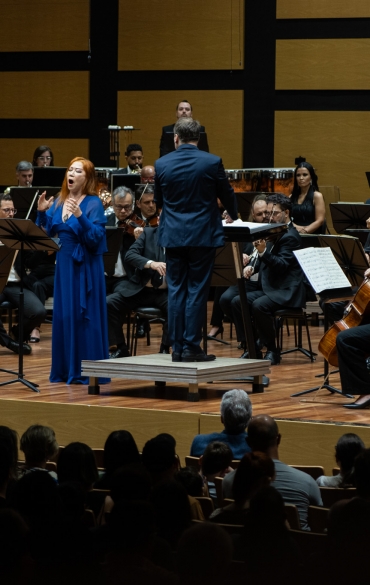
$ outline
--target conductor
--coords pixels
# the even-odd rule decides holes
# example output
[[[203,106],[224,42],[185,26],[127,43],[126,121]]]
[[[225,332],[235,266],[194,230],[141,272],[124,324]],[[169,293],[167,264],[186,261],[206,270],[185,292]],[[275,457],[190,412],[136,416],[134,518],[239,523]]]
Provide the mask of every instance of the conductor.
[[[171,361],[202,362],[214,360],[215,356],[205,354],[200,347],[202,327],[205,319],[207,302],[216,249],[224,244],[223,230],[217,201],[218,197],[230,216],[230,221],[237,219],[237,207],[235,195],[226,177],[221,158],[197,149],[200,131],[200,124],[188,116],[178,119],[174,129],[174,137],[175,151],[156,161],[155,192],[157,207],[163,208],[158,231],[158,245],[166,248],[166,273],[168,288],[168,328],[173,352]]]

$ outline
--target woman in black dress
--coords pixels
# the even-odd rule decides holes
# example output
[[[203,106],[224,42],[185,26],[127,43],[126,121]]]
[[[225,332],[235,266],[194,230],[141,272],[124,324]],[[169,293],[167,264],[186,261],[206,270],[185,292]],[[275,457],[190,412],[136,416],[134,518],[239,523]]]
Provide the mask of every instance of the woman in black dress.
[[[314,169],[310,163],[302,162],[297,166],[294,176],[294,185],[291,197],[293,206],[291,215],[295,228],[302,234],[307,234],[324,233],[325,229],[325,204],[323,196],[319,191],[318,183],[318,179]]]

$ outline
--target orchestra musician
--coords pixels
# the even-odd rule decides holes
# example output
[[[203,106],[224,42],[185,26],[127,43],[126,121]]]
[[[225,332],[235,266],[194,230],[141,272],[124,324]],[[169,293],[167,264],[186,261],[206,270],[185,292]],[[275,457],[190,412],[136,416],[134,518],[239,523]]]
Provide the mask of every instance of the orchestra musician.
[[[148,165],[147,165],[142,168],[141,172],[140,183],[144,184],[146,183],[150,183],[154,184],[154,180],[155,172],[154,166]]]
[[[232,220],[237,219],[237,206],[235,194],[228,181],[220,158],[197,149],[201,126],[190,117],[181,117],[177,122],[174,129],[175,151],[156,161],[155,194],[157,205],[162,208],[160,224],[158,230],[158,245],[166,247],[166,273],[168,288],[168,309],[169,331],[173,352],[171,361],[210,361],[215,359],[215,355],[206,355],[201,349],[202,327],[206,314],[207,302],[216,249],[224,244],[222,223],[217,202],[219,198]]]
[[[258,270],[258,290],[248,292],[247,299],[250,306],[255,329],[256,349],[256,358],[262,358],[261,348],[265,346],[267,350],[264,359],[271,361],[271,365],[279,364],[280,358],[277,352],[274,322],[274,314],[277,310],[285,308],[301,308],[305,306],[306,300],[306,291],[303,279],[303,273],[293,252],[301,248],[301,242],[299,234],[290,219],[291,202],[289,198],[282,194],[276,193],[268,196],[266,200],[268,213],[271,223],[286,223],[287,229],[278,234],[276,240],[271,242],[260,240],[254,243],[258,256],[258,262],[255,267],[247,266],[244,270],[243,274],[245,278],[251,278]],[[242,327],[242,317],[240,300],[237,296],[232,303],[233,320],[237,329]],[[240,329],[238,334],[241,338],[243,334]],[[246,351],[242,357],[247,357]]]
[[[212,328],[209,335],[211,338],[217,335],[222,327],[222,320],[223,314],[227,315],[232,322],[233,317],[231,305],[234,299],[239,297],[239,288],[237,284],[227,288],[221,287],[216,288],[214,307],[211,320]],[[266,194],[262,193],[255,196],[251,206],[251,212],[248,221],[259,223],[269,223],[269,217],[267,211]],[[243,252],[243,264],[245,268],[251,261],[253,265],[258,260],[258,256],[252,242],[248,242],[244,245]],[[256,290],[258,285],[257,281],[258,277],[258,270],[253,278],[245,279],[246,292]],[[237,339],[243,349],[246,350],[246,341],[244,337],[244,327],[238,327],[236,331],[237,333]],[[215,306],[218,296],[218,289],[222,289],[219,299],[219,311]],[[245,357],[244,352],[241,357]],[[221,311],[221,319],[219,312]]]
[[[16,169],[17,187],[31,187],[33,179],[33,166],[31,162],[25,161],[21,161],[16,165]],[[11,187],[8,187],[4,192],[5,194],[9,194]]]
[[[174,129],[175,123],[167,126],[162,127],[162,133],[160,141],[160,157],[161,157],[175,150],[175,146],[169,145],[165,139],[166,133],[173,133]],[[176,107],[176,119],[185,118],[189,118],[193,117],[193,112],[192,105],[186,100],[182,100]],[[205,132],[205,127],[200,125],[200,132]],[[206,152],[209,152],[208,142],[206,145]]]
[[[127,163],[127,167],[115,171],[115,174],[139,174],[141,173],[143,158],[143,150],[141,145],[133,143],[134,144],[129,144],[125,152],[125,156]]]
[[[112,202],[114,213],[109,215],[107,221],[107,226],[116,226],[122,228],[122,242],[115,267],[114,273],[110,275],[106,275],[106,282],[107,302],[108,304],[110,296],[120,292],[134,272],[133,267],[125,262],[125,257],[128,250],[135,241],[134,230],[129,228],[128,220],[133,217],[134,207],[134,196],[131,190],[125,186],[120,186],[113,191]],[[108,330],[109,352],[109,358],[114,359],[121,357],[126,357],[130,355],[122,328],[124,317],[120,320],[121,326],[117,327],[115,323],[110,320],[108,315]]]
[[[344,407],[351,409],[364,409],[370,407],[370,373],[366,359],[370,352],[370,323],[365,323],[355,327],[349,328],[339,332],[336,338],[336,343],[340,376],[342,389],[342,394],[349,394],[360,395],[356,401],[348,404],[344,404]],[[365,271],[365,278],[370,278],[370,268]]]
[[[134,230],[134,235],[136,240],[143,231],[144,227],[156,227],[160,224],[158,220],[159,216],[154,198],[154,186],[148,183],[137,188],[136,193],[136,203],[135,212],[136,216],[142,220],[142,224]]]

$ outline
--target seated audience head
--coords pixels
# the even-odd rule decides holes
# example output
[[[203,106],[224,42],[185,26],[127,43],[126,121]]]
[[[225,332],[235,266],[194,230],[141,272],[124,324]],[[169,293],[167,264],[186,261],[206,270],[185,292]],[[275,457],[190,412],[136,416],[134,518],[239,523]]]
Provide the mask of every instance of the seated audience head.
[[[210,481],[216,477],[222,477],[229,472],[233,457],[232,451],[228,445],[220,441],[214,441],[209,443],[200,459],[202,474]]]
[[[366,448],[361,438],[357,435],[353,433],[346,433],[340,437],[335,448],[335,453],[336,461],[340,467],[340,470],[344,480],[352,483],[351,478],[353,471],[355,458]]]
[[[118,430],[111,432],[105,443],[104,450],[104,464],[107,475],[111,475],[117,469],[126,465],[140,463],[140,455],[134,439],[131,433],[125,430]]]
[[[277,531],[287,530],[285,506],[283,498],[279,492],[272,486],[265,485],[253,495],[250,501],[250,512],[248,520],[252,523],[255,529],[257,528],[266,537],[268,533],[272,533],[276,534]]]
[[[108,528],[108,532],[112,535],[115,548],[120,551],[131,550],[137,550],[140,555],[145,555],[146,551],[156,534],[155,512],[152,503],[136,500],[131,501],[124,500],[116,502],[110,514],[110,518]],[[108,566],[115,560],[115,556],[107,554],[107,560]]]
[[[148,165],[147,165],[142,168],[141,175],[140,183],[144,184],[149,183],[154,183],[155,171],[155,170],[154,166]]]
[[[131,216],[134,210],[134,194],[129,188],[122,186],[116,188],[113,192],[112,199],[112,205],[116,216],[119,221],[123,221]]]
[[[252,418],[248,426],[248,433],[247,442],[253,451],[259,451],[266,454],[269,454],[272,458],[277,459],[277,452],[281,439],[276,421],[268,415],[257,415]]]
[[[20,449],[24,452],[26,465],[32,467],[45,467],[46,461],[53,459],[57,454],[59,449],[54,430],[49,427],[41,425],[32,425],[25,431],[21,437],[20,444]]]
[[[25,161],[20,161],[16,167],[16,175],[18,182],[18,186],[23,187],[28,187],[32,185],[33,177],[33,167],[32,163]]]
[[[158,535],[168,541],[171,547],[175,549],[180,535],[190,526],[191,520],[191,513],[189,499],[185,489],[181,484],[171,479],[157,484],[153,488],[151,495],[151,501],[155,509],[158,531]]]
[[[42,146],[37,147],[33,155],[33,166],[36,167],[54,166],[54,160],[52,151],[49,146],[45,145],[40,145]]]
[[[16,511],[9,509],[0,510],[0,572],[3,584],[16,585],[25,584],[31,580],[29,571],[30,567],[29,548],[29,530],[27,525],[20,515]]]
[[[221,527],[211,523],[204,523],[194,525],[184,532],[179,541],[177,552],[177,566],[180,578],[180,585],[203,585],[210,583],[213,585],[220,585],[229,582],[228,578],[232,559],[233,549],[231,538],[227,532]]]
[[[242,505],[248,500],[260,489],[269,485],[274,480],[275,474],[275,468],[273,460],[268,456],[263,453],[257,451],[252,453],[248,453],[243,456],[236,471],[233,483],[232,490],[236,505]]]
[[[268,218],[271,223],[284,223],[286,224],[290,222],[290,218],[292,207],[292,203],[290,198],[285,195],[281,193],[271,193],[266,198]]]
[[[176,481],[182,484],[185,489],[187,494],[193,497],[199,497],[203,496],[203,481],[201,476],[194,467],[184,467],[176,473],[174,477]]]
[[[166,479],[172,478],[178,468],[178,460],[176,456],[175,445],[176,443],[171,435],[161,434],[145,443],[142,453],[142,463],[151,475],[153,483],[155,484]]]
[[[151,492],[152,483],[150,474],[143,466],[126,466],[116,470],[111,479],[111,497],[115,504],[116,503],[121,500],[125,500],[129,501],[136,500],[148,500]]]
[[[196,144],[198,143],[200,135],[200,130],[201,126],[199,122],[191,118],[183,117],[176,122],[174,129],[174,133],[175,135],[174,140],[176,149],[181,144],[191,143]]]
[[[18,446],[18,435],[16,431],[4,425],[0,425],[0,440],[3,444],[7,443],[12,449],[13,465],[11,472],[11,479],[17,479]]]
[[[46,525],[52,524],[60,519],[61,507],[57,483],[46,470],[35,470],[26,474],[20,479],[16,483],[12,492],[10,503],[22,516],[30,527]]]
[[[143,154],[143,150],[141,145],[133,143],[134,144],[129,144],[126,150],[125,155],[128,167],[133,171],[138,171],[142,168]]]
[[[88,491],[92,489],[94,484],[98,478],[98,472],[93,451],[88,445],[80,442],[73,442],[62,449],[59,455],[57,465],[57,469],[59,484],[68,481],[75,481],[79,482],[84,490]]]
[[[7,218],[12,217],[16,214],[16,210],[15,210],[13,201],[10,193],[1,193],[0,196],[0,218]]]
[[[154,200],[154,186],[147,184],[146,185],[137,189],[136,196],[136,206],[140,211],[143,218],[151,219],[156,213],[156,204]]]
[[[188,100],[182,100],[181,102],[177,104],[176,109],[176,117],[177,119],[182,118],[191,118],[192,116],[192,107]]]
[[[354,465],[354,478],[358,496],[365,499],[370,499],[370,449],[365,449],[355,458]]]
[[[294,182],[292,194],[292,199],[295,203],[298,197],[301,192],[301,186],[306,187],[308,181],[314,192],[315,191],[319,191],[318,182],[318,178],[315,172],[314,168],[310,163],[306,162],[302,162],[297,165],[294,174]]]
[[[224,424],[225,430],[228,434],[233,434],[235,435],[244,432],[250,421],[252,414],[252,404],[248,395],[244,390],[235,389],[227,392],[223,395],[221,402],[221,422]]]

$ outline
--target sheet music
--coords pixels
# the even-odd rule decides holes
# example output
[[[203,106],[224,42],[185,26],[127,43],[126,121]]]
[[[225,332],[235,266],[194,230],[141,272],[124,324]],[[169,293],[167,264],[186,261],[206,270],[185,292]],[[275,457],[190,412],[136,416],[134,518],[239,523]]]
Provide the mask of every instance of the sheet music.
[[[329,247],[323,248],[311,248],[313,247],[294,251],[294,253],[303,271],[307,277],[316,294],[326,290],[351,287],[351,284],[343,272],[335,258],[332,251]]]
[[[226,223],[226,220],[222,220],[222,223],[224,227],[246,227],[250,229],[255,228],[259,226],[266,226],[266,224],[251,222],[245,222],[240,219],[236,219],[238,220],[235,220],[231,223]]]

